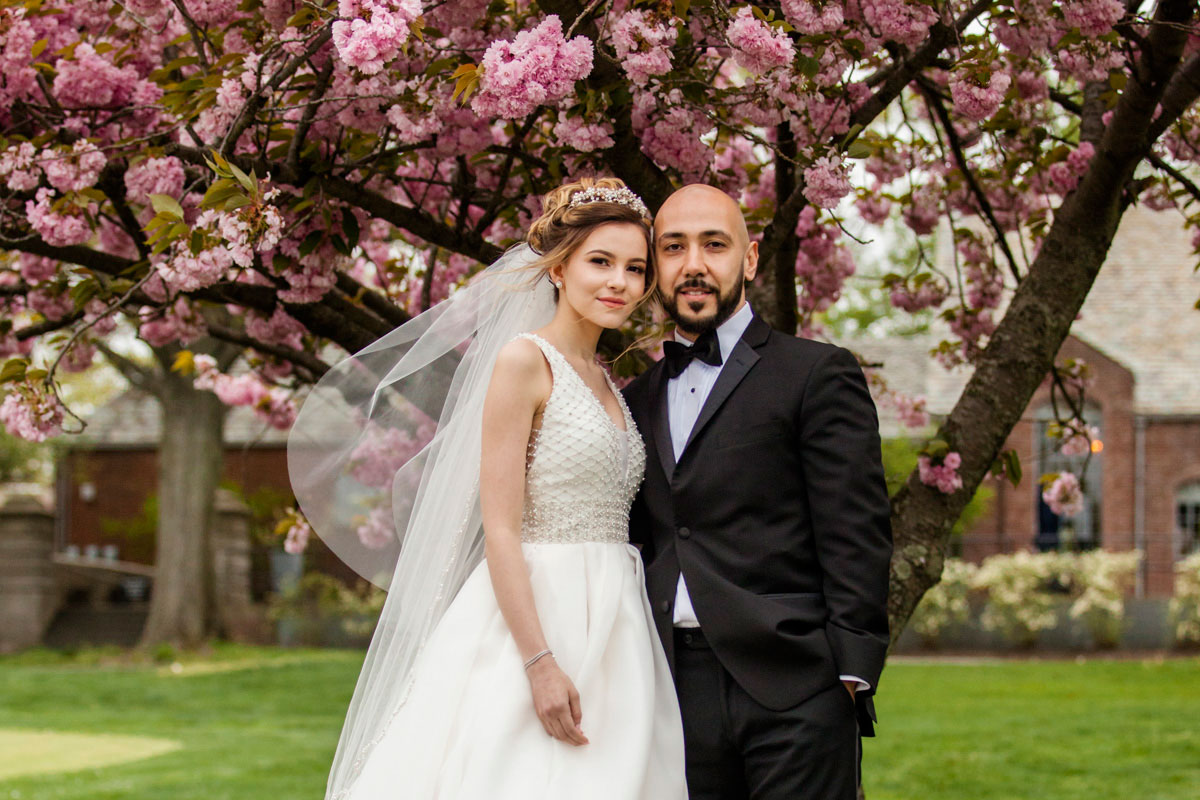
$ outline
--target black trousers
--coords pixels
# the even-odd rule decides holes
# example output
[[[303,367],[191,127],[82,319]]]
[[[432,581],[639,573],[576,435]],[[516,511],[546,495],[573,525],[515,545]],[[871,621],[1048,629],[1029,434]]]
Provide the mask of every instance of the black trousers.
[[[855,800],[857,791],[860,744],[853,699],[840,682],[789,709],[774,712],[756,703],[721,666],[699,629],[675,629],[675,679],[685,734],[686,772],[690,800]]]

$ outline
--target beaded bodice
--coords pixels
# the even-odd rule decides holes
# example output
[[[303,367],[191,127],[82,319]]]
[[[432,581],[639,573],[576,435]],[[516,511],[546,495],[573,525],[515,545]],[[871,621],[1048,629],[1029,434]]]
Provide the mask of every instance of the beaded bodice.
[[[522,541],[564,543],[589,542],[628,542],[628,514],[645,468],[645,448],[629,411],[611,379],[605,378],[620,404],[626,430],[617,427],[599,399],[557,348],[534,333],[521,334],[538,345],[551,367],[553,386],[545,405],[540,428],[531,439],[526,475],[526,492],[523,516]]]

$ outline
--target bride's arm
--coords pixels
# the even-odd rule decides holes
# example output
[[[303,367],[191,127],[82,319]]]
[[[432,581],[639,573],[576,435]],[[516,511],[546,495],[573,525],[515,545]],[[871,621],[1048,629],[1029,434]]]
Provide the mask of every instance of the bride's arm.
[[[505,346],[499,354],[485,400],[483,415],[480,495],[487,564],[497,602],[524,661],[548,648],[535,606],[530,578],[520,543],[524,500],[527,449],[535,417],[551,392],[552,380],[548,365],[536,344],[526,339],[517,339]],[[536,711],[549,735],[574,744],[588,743],[579,726],[580,716],[578,692],[551,656],[539,658],[528,670]]]

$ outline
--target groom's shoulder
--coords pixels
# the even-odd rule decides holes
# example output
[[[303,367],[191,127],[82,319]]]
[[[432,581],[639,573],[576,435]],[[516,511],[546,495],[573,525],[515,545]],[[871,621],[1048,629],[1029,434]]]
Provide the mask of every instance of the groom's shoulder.
[[[645,370],[631,381],[622,389],[622,393],[627,401],[639,399],[647,393],[651,384],[651,376],[658,364],[653,364]]]
[[[782,357],[804,364],[815,364],[837,356],[848,351],[837,345],[826,342],[788,334],[772,328],[765,344],[772,351]]]

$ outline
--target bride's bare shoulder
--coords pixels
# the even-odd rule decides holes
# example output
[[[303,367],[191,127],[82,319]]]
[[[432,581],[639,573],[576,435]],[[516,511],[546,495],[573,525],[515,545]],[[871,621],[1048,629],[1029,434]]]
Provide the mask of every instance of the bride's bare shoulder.
[[[494,369],[493,378],[522,381],[539,381],[543,379],[548,383],[551,376],[550,367],[538,344],[529,338],[523,336],[515,338],[504,345],[498,353]]]

